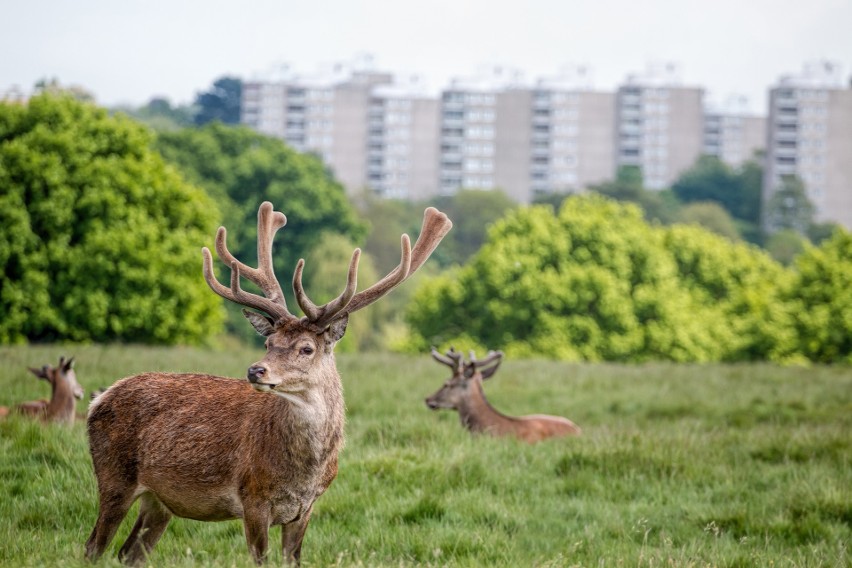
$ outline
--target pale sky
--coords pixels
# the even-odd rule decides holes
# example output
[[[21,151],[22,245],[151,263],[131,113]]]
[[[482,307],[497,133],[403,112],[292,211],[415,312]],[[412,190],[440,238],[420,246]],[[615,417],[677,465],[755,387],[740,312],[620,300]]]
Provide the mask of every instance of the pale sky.
[[[852,72],[852,0],[702,0],[525,0],[511,3],[504,0],[318,0],[314,1],[252,0],[0,0],[0,92],[16,84],[28,92],[39,78],[55,77],[64,85],[80,85],[93,92],[100,104],[143,104],[153,96],[166,96],[174,103],[189,102],[217,78],[229,73],[247,80],[285,63],[298,72],[313,72],[322,64],[351,60],[360,54],[372,54],[376,70],[419,75],[437,92],[453,77],[469,75],[484,64],[498,64],[519,69],[530,79],[553,75],[565,64],[583,64],[591,68],[596,89],[612,90],[630,74],[643,72],[649,62],[674,62],[680,66],[685,84],[705,87],[710,100],[721,100],[734,93],[748,96],[752,111],[764,113],[767,89],[780,75],[799,72],[806,61],[825,58],[840,64],[846,81]]]

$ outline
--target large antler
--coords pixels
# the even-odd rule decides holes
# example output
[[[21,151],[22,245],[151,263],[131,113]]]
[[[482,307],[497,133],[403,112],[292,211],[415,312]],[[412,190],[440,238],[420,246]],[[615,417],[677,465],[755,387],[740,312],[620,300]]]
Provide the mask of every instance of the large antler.
[[[218,229],[216,240],[216,250],[219,258],[232,269],[230,287],[223,286],[216,278],[213,272],[212,256],[207,246],[202,249],[204,278],[213,291],[219,295],[238,304],[259,310],[271,316],[276,322],[287,319],[298,319],[288,311],[282,289],[274,273],[272,263],[272,241],[277,230],[286,225],[286,218],[283,213],[274,211],[271,203],[267,201],[262,203],[258,211],[257,238],[258,268],[252,268],[236,259],[228,250],[226,244],[226,230],[223,226]],[[246,292],[240,288],[240,275],[245,277],[260,288],[265,297]]]
[[[322,306],[317,306],[306,296],[301,281],[304,262],[302,258],[297,265],[293,281],[293,287],[297,302],[304,312],[306,322],[320,328],[325,328],[333,321],[344,317],[375,302],[414,273],[428,258],[443,238],[452,227],[452,223],[445,214],[430,206],[425,210],[423,224],[417,241],[412,249],[408,235],[401,235],[401,259],[399,265],[374,285],[356,294],[357,276],[357,269],[360,256],[360,248],[354,251],[350,264],[346,287],[339,297]]]
[[[469,353],[469,361],[466,365],[465,370],[465,375],[469,377],[480,371],[483,380],[490,378],[496,372],[502,361],[503,353],[500,351],[489,351],[485,358],[481,360],[476,359],[474,351],[472,349]],[[487,367],[493,363],[495,364],[491,367]]]
[[[463,357],[461,353],[455,351],[453,347],[444,355],[437,351],[437,349],[433,346],[431,350],[432,357],[438,362],[448,366],[455,372],[460,370],[463,365]]]

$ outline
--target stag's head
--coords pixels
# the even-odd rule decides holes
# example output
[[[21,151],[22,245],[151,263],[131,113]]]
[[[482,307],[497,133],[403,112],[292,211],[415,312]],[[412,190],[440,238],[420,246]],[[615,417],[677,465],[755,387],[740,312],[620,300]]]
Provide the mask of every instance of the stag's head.
[[[225,227],[219,227],[216,240],[216,250],[220,260],[231,269],[230,287],[220,284],[213,272],[212,256],[206,246],[203,250],[205,280],[214,292],[225,298],[250,309],[242,311],[258,333],[266,337],[267,356],[249,367],[247,377],[255,389],[285,395],[305,389],[326,375],[323,370],[334,372],[333,348],[344,335],[350,314],[375,302],[405,280],[423,264],[453,225],[445,215],[431,207],[426,209],[421,234],[412,249],[408,235],[401,237],[401,259],[399,265],[378,282],[356,293],[360,248],[353,252],[344,289],[338,297],[323,305],[316,305],[309,299],[302,286],[303,259],[298,260],[292,282],[295,298],[304,315],[300,318],[289,311],[280,285],[274,273],[272,263],[272,243],[275,233],[287,223],[283,213],[274,211],[271,203],[265,202],[259,207],[257,236],[258,268],[252,268],[237,260],[227,249]],[[244,291],[239,284],[242,276],[261,289],[262,296]]]
[[[41,369],[31,368],[27,369],[40,379],[45,380],[50,383],[53,390],[64,388],[71,392],[75,398],[82,399],[84,395],[84,390],[77,381],[75,372],[73,368],[74,358],[72,357],[67,360],[63,357],[60,357],[59,364],[56,368],[45,364]]]
[[[427,398],[425,402],[429,408],[435,410],[440,408],[457,410],[465,399],[470,396],[470,388],[493,376],[502,361],[502,352],[490,351],[484,360],[478,361],[473,351],[470,352],[469,361],[465,362],[461,353],[456,351],[452,348],[445,354],[441,354],[433,347],[431,351],[433,358],[440,363],[449,366],[452,371],[452,375],[443,385],[440,389]]]

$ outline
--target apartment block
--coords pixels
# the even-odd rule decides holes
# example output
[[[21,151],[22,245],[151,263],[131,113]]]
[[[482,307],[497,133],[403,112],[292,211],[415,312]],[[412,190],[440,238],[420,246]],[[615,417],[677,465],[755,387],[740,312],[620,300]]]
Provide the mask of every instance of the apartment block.
[[[737,167],[754,156],[756,152],[762,152],[766,149],[767,126],[767,117],[750,114],[747,110],[747,100],[743,97],[733,97],[718,107],[709,106],[705,109],[703,149],[704,154],[718,157],[721,161],[732,167]]]
[[[452,194],[460,188],[499,189],[518,202],[528,203],[538,194],[573,191],[613,178],[614,168],[615,95],[591,90],[567,75],[538,81],[535,85],[524,84],[517,73],[498,68],[490,74],[456,81],[442,93],[440,189],[442,194]]]
[[[533,195],[577,191],[613,178],[615,167],[615,93],[592,91],[590,82],[585,79],[585,69],[581,68],[556,78],[539,80],[532,92],[532,106],[531,189]]]
[[[438,193],[438,161],[439,104],[436,98],[428,96],[416,87],[405,85],[382,85],[374,88],[371,94],[369,110],[368,157],[368,187],[380,197],[415,200],[423,200]]]
[[[665,189],[696,162],[703,149],[704,114],[703,103],[703,88],[682,86],[675,65],[668,64],[663,66],[650,67],[645,74],[629,76],[625,83],[618,89],[616,100],[616,167],[631,165],[640,167],[646,187],[653,189]]]
[[[825,61],[806,64],[801,73],[782,77],[770,90],[767,148],[763,193],[764,202],[768,201],[781,185],[784,176],[795,175],[803,181],[808,196],[816,209],[816,219],[821,222],[835,222],[852,230],[852,87],[844,82],[838,66]]]
[[[367,149],[369,110],[373,87],[392,83],[392,75],[362,71],[351,72],[339,66],[331,72],[317,76],[290,76],[274,82],[252,81],[244,83],[241,111],[241,122],[265,134],[282,139],[298,151],[317,153],[331,169],[339,181],[350,191],[356,191],[367,185],[368,154]]]
[[[497,95],[502,87],[486,77],[476,77],[469,79],[456,79],[441,95],[439,147],[439,190],[442,195],[451,195],[461,188],[491,190],[497,187],[495,171],[496,147]]]

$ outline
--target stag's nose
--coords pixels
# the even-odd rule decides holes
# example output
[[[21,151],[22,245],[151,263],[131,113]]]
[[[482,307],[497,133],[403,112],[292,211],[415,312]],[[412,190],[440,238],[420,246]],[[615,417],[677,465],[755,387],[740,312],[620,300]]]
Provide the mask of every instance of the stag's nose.
[[[424,400],[426,404],[430,409],[434,410],[438,408],[437,404],[429,398],[428,398]]]
[[[252,366],[248,368],[247,375],[248,380],[252,383],[256,383],[260,381],[264,377],[266,373],[266,369],[261,366]]]

